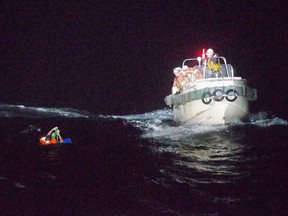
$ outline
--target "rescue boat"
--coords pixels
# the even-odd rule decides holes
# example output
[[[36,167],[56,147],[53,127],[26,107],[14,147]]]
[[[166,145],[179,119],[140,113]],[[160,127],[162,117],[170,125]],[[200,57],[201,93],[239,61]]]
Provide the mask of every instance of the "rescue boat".
[[[248,86],[246,80],[240,77],[234,76],[234,70],[232,65],[228,64],[225,57],[217,56],[220,66],[220,68],[216,75],[214,72],[208,68],[207,63],[201,57],[185,59],[182,64],[182,70],[192,71],[187,75],[186,73],[186,81],[182,84],[181,91],[175,93],[175,91],[171,94],[165,97],[165,104],[173,108],[173,117],[175,121],[182,123],[216,125],[227,124],[237,122],[242,122],[248,120],[249,110],[249,101],[257,100],[257,90]]]

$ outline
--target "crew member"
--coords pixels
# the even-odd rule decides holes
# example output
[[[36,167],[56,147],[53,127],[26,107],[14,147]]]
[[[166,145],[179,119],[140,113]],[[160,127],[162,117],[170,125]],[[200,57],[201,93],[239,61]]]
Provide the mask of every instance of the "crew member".
[[[206,53],[207,59],[207,66],[212,72],[211,77],[222,77],[220,70],[221,66],[220,62],[219,57],[218,55],[214,53],[213,49],[209,48]]]
[[[173,71],[175,75],[175,76],[172,89],[172,94],[177,94],[182,92],[183,90],[183,86],[185,82],[185,76],[183,70],[179,67],[178,67],[173,70]]]
[[[197,66],[191,67],[186,66],[186,68],[184,64],[182,71],[184,72],[185,76],[185,80],[188,82],[192,82],[196,80],[197,79],[202,79],[202,74],[197,68]]]

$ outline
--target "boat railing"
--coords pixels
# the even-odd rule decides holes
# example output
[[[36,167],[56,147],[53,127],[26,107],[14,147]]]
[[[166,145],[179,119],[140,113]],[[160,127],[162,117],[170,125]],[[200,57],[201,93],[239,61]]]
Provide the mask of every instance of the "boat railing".
[[[212,71],[207,67],[207,61],[202,59],[201,57],[196,57],[198,58],[193,58],[185,59],[182,64],[182,69],[183,67],[183,66],[188,64],[189,61],[193,61],[193,62],[197,61],[198,63],[197,65],[193,65],[195,66],[200,70],[204,78],[210,78],[211,76]],[[220,61],[221,66],[220,71],[222,75],[222,77],[234,77],[234,71],[232,65],[229,64],[228,65],[225,57],[219,56],[221,57],[217,57]]]

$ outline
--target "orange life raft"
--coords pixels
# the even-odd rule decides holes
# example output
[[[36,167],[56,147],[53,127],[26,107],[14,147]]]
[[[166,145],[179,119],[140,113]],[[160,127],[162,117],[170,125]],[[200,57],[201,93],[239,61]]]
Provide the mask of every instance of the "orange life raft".
[[[53,144],[51,145],[56,144],[60,142],[56,142],[58,141],[54,138],[49,139],[51,140],[46,140],[46,137],[43,137],[39,139],[40,143],[43,145],[49,145]]]

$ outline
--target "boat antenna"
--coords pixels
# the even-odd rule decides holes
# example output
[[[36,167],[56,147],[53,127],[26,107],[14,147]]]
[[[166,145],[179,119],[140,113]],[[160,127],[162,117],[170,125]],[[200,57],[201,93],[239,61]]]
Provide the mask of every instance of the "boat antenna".
[[[205,49],[203,49],[202,52],[202,58],[204,61],[205,57]]]

